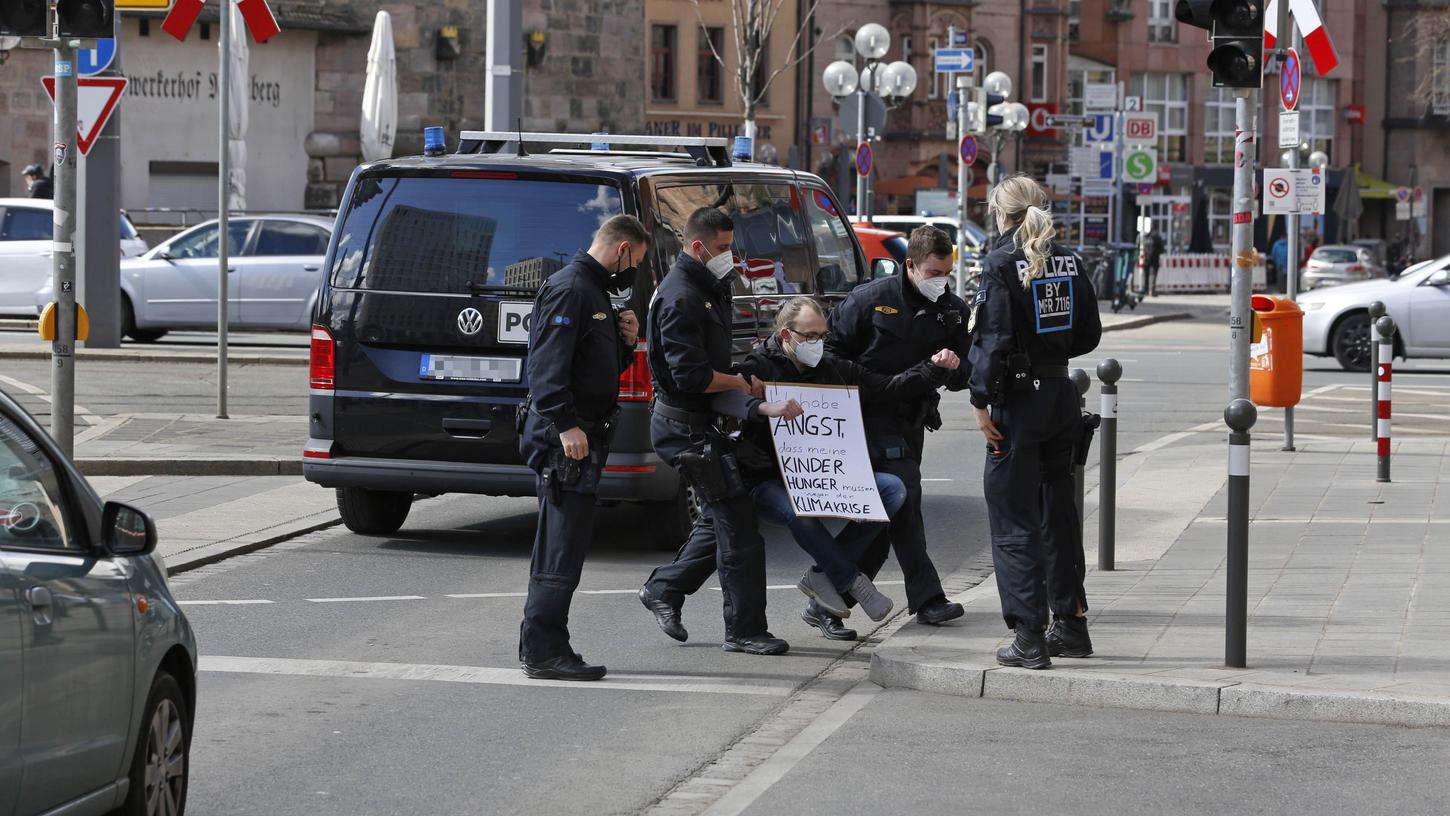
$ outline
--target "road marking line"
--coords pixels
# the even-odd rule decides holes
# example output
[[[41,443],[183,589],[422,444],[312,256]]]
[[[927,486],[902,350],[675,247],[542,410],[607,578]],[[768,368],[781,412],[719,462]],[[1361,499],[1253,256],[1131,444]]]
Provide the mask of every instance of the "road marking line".
[[[1279,524],[1427,524],[1450,524],[1450,518],[1416,518],[1396,517],[1342,518],[1341,517],[1285,517],[1251,518],[1250,523]],[[1195,519],[1195,523],[1223,524],[1228,520],[1224,517],[1202,517]]]
[[[919,480],[922,482],[951,482],[955,480],[952,478],[923,478]]]
[[[47,403],[52,403],[51,397],[44,389],[5,375],[0,375],[0,382],[25,392]],[[84,419],[91,424],[95,424],[95,414],[72,400],[72,416]]]
[[[325,598],[307,598],[303,600],[314,603],[326,603],[396,601],[407,600],[426,600],[425,596],[411,595],[403,595],[399,596],[372,596]]]
[[[198,669],[208,672],[383,680],[430,681],[490,685],[522,686],[617,691],[652,691],[706,693],[785,697],[793,693],[797,681],[744,681],[738,678],[719,676],[686,676],[640,673],[612,673],[602,681],[584,683],[526,678],[518,668],[502,668],[448,665],[230,656],[201,656]]]
[[[1226,426],[1221,422],[1207,422],[1193,427],[1185,431],[1168,434],[1158,439],[1144,444],[1135,449],[1133,453],[1149,453],[1169,446],[1198,433],[1208,432],[1216,430],[1226,430]]]
[[[249,599],[247,600],[201,600],[177,601],[178,605],[187,606],[210,606],[223,605],[227,606],[254,605],[261,605],[274,604],[275,601],[259,599]]]
[[[863,680],[855,686],[760,765],[755,768],[704,812],[703,816],[737,816],[753,804],[759,797],[780,780],[816,748],[823,743],[874,699],[883,689],[868,680]]]

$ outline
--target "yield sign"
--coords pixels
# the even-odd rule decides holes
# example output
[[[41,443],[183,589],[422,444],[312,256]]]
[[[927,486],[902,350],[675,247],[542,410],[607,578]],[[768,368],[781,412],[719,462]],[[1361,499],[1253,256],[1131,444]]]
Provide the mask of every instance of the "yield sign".
[[[117,106],[129,80],[123,77],[82,77],[77,79],[77,146],[83,156],[87,154]],[[55,96],[55,80],[53,76],[44,76],[42,81],[53,102]]]

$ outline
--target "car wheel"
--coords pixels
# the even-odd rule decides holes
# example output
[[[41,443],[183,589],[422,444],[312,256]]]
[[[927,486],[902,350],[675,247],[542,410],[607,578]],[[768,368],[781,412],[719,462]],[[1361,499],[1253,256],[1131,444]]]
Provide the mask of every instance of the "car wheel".
[[[383,491],[360,488],[337,488],[337,504],[342,520],[348,529],[356,533],[366,535],[389,535],[400,529],[409,514],[414,494],[407,492]]]
[[[121,305],[122,335],[138,342],[148,343],[157,341],[166,334],[167,330],[148,330],[138,329],[135,322],[134,309],[128,297],[123,295]]]
[[[1343,369],[1351,371],[1367,372],[1371,366],[1373,347],[1370,336],[1371,322],[1368,313],[1358,313],[1346,317],[1335,328],[1331,340],[1334,356]]]
[[[659,523],[653,526],[657,543],[662,549],[677,550],[681,546],[698,520],[701,514],[700,502],[695,490],[686,480],[681,478],[675,499],[662,502],[653,502],[645,505],[650,516],[659,518]]]
[[[126,816],[180,816],[184,813],[189,771],[189,755],[191,724],[184,695],[178,683],[169,673],[161,671],[153,682],[143,715],[129,775],[129,794],[120,812]]]

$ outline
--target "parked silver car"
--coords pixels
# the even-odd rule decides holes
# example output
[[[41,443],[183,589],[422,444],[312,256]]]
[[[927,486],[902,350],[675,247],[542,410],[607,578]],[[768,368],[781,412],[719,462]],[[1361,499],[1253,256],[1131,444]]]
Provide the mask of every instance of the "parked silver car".
[[[1314,250],[1301,273],[1301,287],[1306,291],[1327,286],[1386,277],[1385,269],[1372,250],[1366,247],[1353,245],[1325,245]]]
[[[229,222],[228,324],[239,329],[309,330],[313,305],[323,276],[321,270],[333,226],[332,218],[307,215],[234,216]],[[220,232],[217,221],[211,220],[185,230],[136,259],[121,263],[122,334],[141,342],[155,341],[172,329],[215,328],[217,319],[217,263]],[[53,299],[49,283],[34,296],[37,309]]]
[[[1368,371],[1374,359],[1368,305],[1375,301],[1381,301],[1396,324],[1395,355],[1404,358],[1450,358],[1450,255],[1409,267],[1396,278],[1359,282],[1299,295],[1296,302],[1304,310],[1303,331],[1303,349],[1306,354],[1334,357],[1345,370]]]
[[[164,565],[154,553],[157,530],[147,514],[121,503],[103,502],[34,420],[6,395],[0,392],[0,815],[124,813],[128,816],[181,814],[184,810],[196,689],[197,648],[191,627],[168,589]]]
[[[36,291],[43,288],[48,292],[53,270],[52,250],[53,204],[49,199],[0,198],[0,316],[33,317],[37,314]],[[122,258],[137,257],[147,251],[147,244],[139,236],[126,214],[119,214],[119,250]]]

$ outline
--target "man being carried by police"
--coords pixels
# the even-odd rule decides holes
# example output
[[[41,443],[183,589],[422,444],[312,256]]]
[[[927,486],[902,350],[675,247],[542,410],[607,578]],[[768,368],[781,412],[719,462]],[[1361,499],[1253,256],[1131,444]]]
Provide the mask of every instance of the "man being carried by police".
[[[537,294],[531,319],[527,377],[530,393],[523,410],[519,449],[529,466],[539,474],[539,514],[519,646],[523,672],[532,679],[597,680],[605,677],[606,667],[589,665],[572,649],[567,625],[570,605],[590,542],[597,487],[608,453],[610,432],[618,411],[619,377],[631,362],[640,327],[633,311],[615,311],[608,293],[632,286],[640,263],[647,257],[648,233],[635,216],[619,215],[608,219],[593,236],[591,246],[546,280]]]
[[[1018,175],[1001,182],[990,195],[989,209],[1003,233],[984,262],[981,288],[974,303],[974,338],[970,353],[970,399],[988,446],[984,477],[995,568],[1004,619],[1016,636],[996,653],[999,664],[1034,669],[1050,668],[1050,656],[1085,657],[1093,653],[1085,619],[1087,606],[1082,584],[1081,524],[1073,493],[1074,452],[1085,452],[1084,423],[1076,387],[1069,378],[1068,360],[1095,350],[1102,335],[1096,296],[1079,257],[1053,242],[1055,232],[1045,192],[1030,177]],[[1055,621],[1046,634],[1049,609]]]
[[[845,597],[857,602],[873,621],[880,621],[893,609],[893,601],[881,593],[858,566],[868,546],[885,533],[884,523],[852,521],[833,536],[820,519],[796,515],[780,469],[768,420],[746,422],[742,433],[738,456],[757,511],[764,518],[789,528],[799,546],[816,562],[801,578],[797,587],[812,600],[814,606],[839,619],[851,615]],[[863,407],[920,399],[934,392],[959,365],[959,358],[948,348],[894,376],[884,375],[824,352],[828,321],[818,301],[802,295],[786,302],[776,316],[776,333],[757,346],[741,364],[741,372],[765,382],[858,386]],[[888,516],[894,516],[906,501],[907,489],[899,476],[881,470],[875,474],[876,487]]]
[[[894,376],[928,360],[945,348],[964,361],[968,348],[967,305],[950,290],[953,246],[946,233],[930,225],[917,228],[910,234],[905,272],[858,286],[830,316],[827,349],[833,354],[879,374]],[[858,563],[859,570],[873,580],[893,546],[905,579],[908,607],[920,623],[938,625],[963,615],[962,605],[946,600],[938,574],[928,554],[922,510],[921,468],[925,431],[940,428],[939,395],[934,390],[915,397],[863,405],[866,437],[874,469],[898,477],[907,489],[904,507],[892,518],[888,536],[879,537]],[[802,616],[831,639],[846,639],[839,618],[812,602]],[[965,364],[951,373],[945,383],[949,390],[963,390],[967,383]]]
[[[682,642],[689,637],[679,617],[685,596],[695,593],[718,568],[724,603],[725,630],[724,651],[763,655],[784,655],[790,645],[767,631],[764,547],[754,507],[741,473],[733,439],[723,433],[711,403],[715,395],[733,391],[756,397],[764,396],[763,383],[733,372],[731,342],[733,325],[732,288],[734,224],[728,215],[715,208],[701,207],[688,216],[684,231],[684,249],[657,289],[648,312],[648,360],[656,395],[650,424],[653,449],[692,485],[700,502],[701,515],[674,561],[655,570],[638,594],[665,634]],[[799,415],[799,404],[757,404],[755,413],[766,416]]]

